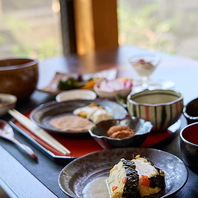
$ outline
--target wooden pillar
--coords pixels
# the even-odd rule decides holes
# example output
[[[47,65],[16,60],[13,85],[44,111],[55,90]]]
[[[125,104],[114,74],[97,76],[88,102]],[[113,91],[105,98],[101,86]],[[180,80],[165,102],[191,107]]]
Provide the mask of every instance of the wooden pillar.
[[[117,9],[117,0],[74,0],[75,25],[76,33],[76,38],[77,54],[85,54],[92,51],[99,50],[114,48],[118,46],[118,32]]]
[[[73,0],[59,0],[60,4],[61,25],[62,34],[63,50],[64,55],[67,55],[73,53],[77,53],[76,42],[76,33],[75,29],[74,12],[74,4]]]

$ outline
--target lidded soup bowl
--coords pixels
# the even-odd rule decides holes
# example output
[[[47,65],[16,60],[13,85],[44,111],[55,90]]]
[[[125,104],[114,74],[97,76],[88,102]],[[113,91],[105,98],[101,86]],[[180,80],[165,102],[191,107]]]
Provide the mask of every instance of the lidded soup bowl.
[[[168,90],[159,89],[155,90],[147,90],[143,91],[133,94],[128,95],[127,100],[127,108],[130,115],[136,117],[141,118],[152,123],[153,127],[152,132],[161,132],[167,130],[167,128],[179,120],[179,119],[182,114],[183,106],[183,97],[179,92],[172,90]]]

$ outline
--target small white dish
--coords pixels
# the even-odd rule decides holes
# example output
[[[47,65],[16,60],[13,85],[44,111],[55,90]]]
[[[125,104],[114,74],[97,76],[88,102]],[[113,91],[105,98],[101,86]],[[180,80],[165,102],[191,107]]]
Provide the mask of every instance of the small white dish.
[[[97,96],[96,93],[90,90],[76,89],[74,90],[64,91],[60,93],[56,96],[56,100],[57,102],[61,102],[71,100],[92,100],[96,99]]]
[[[123,96],[121,97],[126,97],[130,94],[131,90],[131,89],[122,90],[118,91],[108,92],[102,91],[99,89],[97,88],[99,87],[94,87],[94,91],[96,92],[99,97],[104,98],[113,99],[118,95]]]
[[[119,95],[123,97],[127,97],[130,93],[132,90],[133,85],[132,83],[132,79],[123,79],[120,78],[111,80],[103,79],[102,79],[97,82],[94,86],[94,90],[99,97],[112,99]]]
[[[8,111],[10,109],[14,108],[16,104],[17,100],[17,97],[13,95],[9,94],[0,93],[0,117],[4,116]]]

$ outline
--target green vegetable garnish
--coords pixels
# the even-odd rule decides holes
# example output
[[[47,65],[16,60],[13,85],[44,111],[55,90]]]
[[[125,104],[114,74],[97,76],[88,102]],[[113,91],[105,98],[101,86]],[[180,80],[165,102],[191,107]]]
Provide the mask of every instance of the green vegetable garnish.
[[[60,80],[58,84],[58,89],[61,90],[68,90],[73,89],[78,87],[78,81],[72,77],[69,78],[65,81]]]
[[[59,90],[69,90],[79,88],[83,86],[90,80],[92,79],[90,79],[85,81],[81,81],[78,79],[76,79],[72,77],[69,78],[65,81],[60,80],[57,87]]]

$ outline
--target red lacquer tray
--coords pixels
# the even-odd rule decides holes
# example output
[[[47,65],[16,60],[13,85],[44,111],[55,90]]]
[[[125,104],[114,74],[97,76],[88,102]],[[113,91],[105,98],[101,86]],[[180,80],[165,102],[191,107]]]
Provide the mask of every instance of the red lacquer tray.
[[[103,150],[93,138],[89,137],[81,138],[82,139],[72,138],[66,137],[55,134],[51,134],[52,136],[71,151],[72,152],[68,155],[63,155],[58,151],[54,149],[35,135],[16,120],[14,120],[10,121],[10,123],[15,129],[25,136],[33,143],[52,159],[57,162],[68,161],[68,162],[74,159],[93,152]],[[170,127],[169,127],[167,131],[155,134],[149,134],[147,138],[143,144],[142,143],[141,147],[150,147],[155,145],[161,143],[171,137],[180,129],[181,122],[179,119],[179,121]],[[24,115],[28,117],[29,117],[29,113],[28,113]]]

